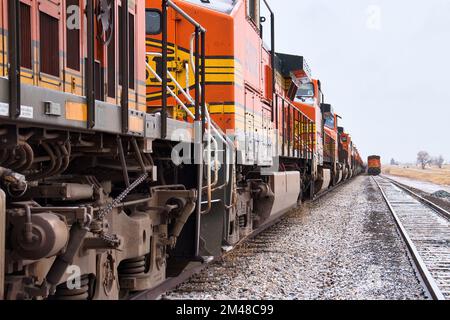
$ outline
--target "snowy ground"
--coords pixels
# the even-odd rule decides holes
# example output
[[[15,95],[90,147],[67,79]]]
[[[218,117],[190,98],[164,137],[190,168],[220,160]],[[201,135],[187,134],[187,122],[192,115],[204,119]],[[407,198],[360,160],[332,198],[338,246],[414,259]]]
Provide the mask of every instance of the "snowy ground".
[[[366,176],[360,176],[353,181],[312,204],[305,205],[302,209],[291,213],[281,222],[220,261],[212,265],[203,272],[167,295],[167,299],[425,299],[423,289],[418,281],[407,254],[407,250],[396,229],[395,224],[373,180]]]
[[[443,190],[450,193],[450,186],[445,186],[423,181],[416,180],[404,177],[400,177],[386,174],[384,174],[385,176],[397,181],[408,186],[418,189],[431,194],[438,191]]]

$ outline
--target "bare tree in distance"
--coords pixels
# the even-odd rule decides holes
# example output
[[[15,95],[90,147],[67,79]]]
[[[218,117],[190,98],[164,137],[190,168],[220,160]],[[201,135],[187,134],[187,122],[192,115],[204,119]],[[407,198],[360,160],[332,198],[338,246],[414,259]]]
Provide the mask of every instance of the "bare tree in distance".
[[[390,165],[396,166],[400,164],[396,161],[395,160],[393,157],[390,162]]]
[[[425,166],[430,163],[431,159],[431,158],[428,152],[424,151],[420,151],[417,155],[417,163],[420,164],[423,170],[427,167]]]
[[[439,156],[435,158],[434,159],[433,163],[440,169],[442,169],[443,165],[445,161],[445,160],[441,154],[440,156]]]

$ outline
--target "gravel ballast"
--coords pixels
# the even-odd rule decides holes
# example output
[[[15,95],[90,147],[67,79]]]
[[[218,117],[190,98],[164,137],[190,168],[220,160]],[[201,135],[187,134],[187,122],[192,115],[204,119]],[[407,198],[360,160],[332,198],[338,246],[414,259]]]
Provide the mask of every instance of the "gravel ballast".
[[[375,183],[368,176],[360,176],[350,182],[313,203],[304,204],[302,208],[289,213],[282,221],[235,250],[220,261],[213,264],[166,296],[169,299],[290,299],[426,299],[424,291],[416,276],[405,246],[398,233],[393,219]]]

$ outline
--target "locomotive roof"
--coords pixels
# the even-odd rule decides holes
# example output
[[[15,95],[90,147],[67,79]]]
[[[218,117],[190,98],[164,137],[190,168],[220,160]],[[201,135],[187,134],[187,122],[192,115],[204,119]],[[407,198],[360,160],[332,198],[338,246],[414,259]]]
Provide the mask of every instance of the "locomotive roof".
[[[275,58],[276,67],[281,73],[285,77],[290,76],[292,72],[299,71],[303,71],[305,75],[309,78],[311,78],[311,70],[303,56],[294,55],[281,53],[276,53],[276,60]]]
[[[191,3],[211,9],[217,11],[227,14],[231,13],[234,7],[237,2],[237,0],[211,0],[207,1],[201,0],[183,0],[190,3]]]

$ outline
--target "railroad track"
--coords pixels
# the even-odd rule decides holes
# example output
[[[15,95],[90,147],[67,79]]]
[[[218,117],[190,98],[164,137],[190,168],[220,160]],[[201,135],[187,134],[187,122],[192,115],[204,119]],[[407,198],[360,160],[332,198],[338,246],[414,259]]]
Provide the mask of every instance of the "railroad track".
[[[280,223],[287,214],[287,212],[257,229],[251,234],[237,243],[232,250],[224,253],[223,255],[197,265],[187,270],[178,276],[166,279],[165,281],[158,286],[152,289],[130,295],[125,299],[130,300],[155,300],[160,298],[165,293],[174,289],[194,276],[200,273],[209,266],[221,259],[234,252],[236,248],[240,248],[244,244],[249,244],[250,247],[257,246],[261,246],[260,239],[254,239],[258,236],[267,237],[272,240],[274,232],[270,230],[270,228]],[[315,196],[315,198],[306,202],[313,202],[322,199],[325,195],[329,194],[337,189],[342,187],[352,181],[354,177],[352,179],[342,182]],[[266,248],[263,250],[270,250],[270,248]],[[267,240],[263,243],[267,244]],[[209,281],[213,281],[210,278]]]
[[[393,216],[398,227],[399,231],[407,246],[412,259],[424,285],[427,289],[431,298],[435,300],[443,300],[450,299],[450,213],[432,202],[422,197],[411,190],[406,186],[386,177],[381,176],[373,178],[380,189],[383,196]]]

